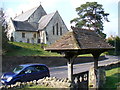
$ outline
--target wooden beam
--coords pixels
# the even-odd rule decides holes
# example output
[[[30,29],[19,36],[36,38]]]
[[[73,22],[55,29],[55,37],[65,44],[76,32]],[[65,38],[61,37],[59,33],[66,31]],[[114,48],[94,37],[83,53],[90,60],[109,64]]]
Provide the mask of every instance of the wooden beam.
[[[94,68],[97,69],[98,69],[98,63],[99,57],[101,53],[97,52],[93,52],[95,53],[92,53],[94,60]]]
[[[92,87],[96,89],[94,90],[98,90],[99,85],[99,81],[97,80],[99,80],[98,75],[98,63],[99,57],[102,52],[99,51],[101,50],[97,51],[99,50],[92,52],[92,53],[94,60],[94,73],[93,71],[94,75],[93,73],[94,77],[94,81],[93,79],[92,83],[94,86]],[[89,78],[91,78],[90,76]],[[91,71],[90,72],[91,74]],[[91,82],[91,81],[90,80],[90,82]]]
[[[74,61],[77,56],[76,52],[66,52],[65,55],[66,60],[67,58],[68,71],[68,78],[72,83],[73,81],[73,65]]]

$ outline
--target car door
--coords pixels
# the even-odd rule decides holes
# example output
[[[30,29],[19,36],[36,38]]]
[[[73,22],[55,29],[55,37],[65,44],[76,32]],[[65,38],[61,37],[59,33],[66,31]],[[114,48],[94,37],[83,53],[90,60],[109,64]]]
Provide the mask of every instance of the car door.
[[[36,71],[34,67],[32,66],[30,66],[28,67],[21,72],[20,75],[20,80],[24,82],[35,80],[35,76],[36,74],[35,73]]]
[[[35,68],[37,72],[36,78],[37,80],[47,76],[48,74],[47,68],[44,66],[40,65],[36,65]]]

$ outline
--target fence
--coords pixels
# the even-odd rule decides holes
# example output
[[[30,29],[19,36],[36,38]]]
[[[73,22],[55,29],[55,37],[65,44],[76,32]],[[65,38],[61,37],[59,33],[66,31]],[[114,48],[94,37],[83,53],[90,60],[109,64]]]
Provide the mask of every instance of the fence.
[[[78,73],[73,75],[73,79],[75,86],[76,90],[78,88],[84,90],[88,90],[88,83],[89,77],[88,79],[89,75],[88,76],[89,72],[90,71],[85,71],[87,72]]]

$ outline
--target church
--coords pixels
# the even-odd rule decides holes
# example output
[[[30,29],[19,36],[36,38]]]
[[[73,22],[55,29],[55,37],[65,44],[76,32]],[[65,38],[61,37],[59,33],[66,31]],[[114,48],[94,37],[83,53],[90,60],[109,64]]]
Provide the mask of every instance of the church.
[[[40,6],[31,9],[25,12],[22,12],[20,15],[16,16],[13,20],[11,17],[8,27],[8,32],[7,37],[8,35],[9,40],[16,42],[35,43],[41,43],[48,44],[48,45],[53,43],[61,37],[62,35],[67,33],[68,31],[67,27],[64,22],[58,11],[48,14],[46,12],[42,6],[43,5],[38,5]]]

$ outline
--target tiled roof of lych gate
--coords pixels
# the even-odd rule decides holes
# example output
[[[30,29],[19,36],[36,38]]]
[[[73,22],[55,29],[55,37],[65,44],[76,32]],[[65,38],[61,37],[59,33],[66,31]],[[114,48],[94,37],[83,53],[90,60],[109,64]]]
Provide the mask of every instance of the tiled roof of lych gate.
[[[46,50],[52,50],[50,51],[55,50],[59,50],[57,51],[62,50],[75,50],[90,49],[112,49],[113,47],[111,46],[97,34],[93,31],[91,30],[89,30],[77,28],[72,27],[72,30],[74,31],[70,32],[69,32],[65,35],[60,38],[62,39],[60,39],[53,44],[46,48]]]
[[[36,23],[23,22],[19,21],[13,21],[13,23],[15,27],[16,30],[19,31],[37,31],[38,24]]]

